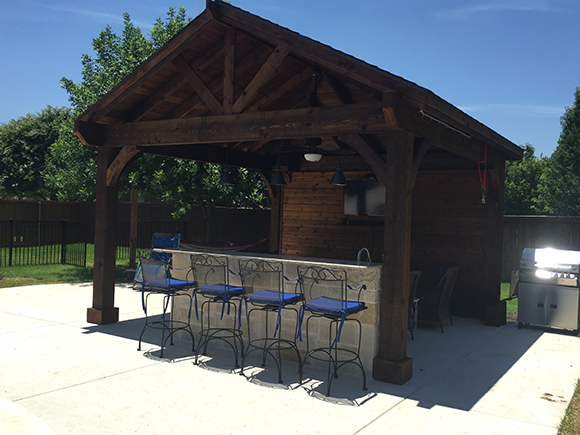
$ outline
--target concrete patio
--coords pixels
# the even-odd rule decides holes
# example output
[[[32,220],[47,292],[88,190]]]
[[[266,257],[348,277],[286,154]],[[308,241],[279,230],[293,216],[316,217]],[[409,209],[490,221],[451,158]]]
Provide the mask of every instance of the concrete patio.
[[[571,398],[576,380],[580,377],[580,337],[531,329],[519,329],[513,322],[501,327],[484,326],[479,320],[454,318],[454,326],[445,325],[445,333],[441,333],[438,326],[422,326],[408,345],[408,355],[413,358],[414,374],[410,381],[401,386],[374,381],[368,373],[368,391],[362,391],[360,377],[348,374],[334,381],[330,399],[323,396],[323,374],[306,367],[307,383],[298,386],[296,364],[286,363],[283,385],[272,383],[272,373],[255,367],[246,374],[255,374],[250,380],[231,371],[231,354],[214,349],[201,367],[193,365],[190,342],[178,341],[166,350],[164,359],[159,358],[156,334],[147,334],[142,352],[137,351],[137,341],[143,325],[140,294],[125,285],[117,285],[115,306],[120,307],[121,319],[117,324],[97,326],[86,323],[86,309],[91,305],[92,283],[0,289],[0,434],[181,434],[194,433],[217,434],[313,434],[317,433],[350,434],[555,434]]]

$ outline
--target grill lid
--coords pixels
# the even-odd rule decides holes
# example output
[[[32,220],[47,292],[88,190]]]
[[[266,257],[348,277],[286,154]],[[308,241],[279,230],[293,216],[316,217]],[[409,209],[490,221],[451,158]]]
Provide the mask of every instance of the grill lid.
[[[565,250],[561,250],[550,248],[525,248],[522,255],[520,263],[520,280],[527,282],[540,282],[568,286],[577,286],[580,267],[580,251]]]
[[[565,250],[561,250],[550,248],[525,248],[522,255],[520,264],[522,269],[540,269],[558,272],[579,272],[580,256],[580,251]]]

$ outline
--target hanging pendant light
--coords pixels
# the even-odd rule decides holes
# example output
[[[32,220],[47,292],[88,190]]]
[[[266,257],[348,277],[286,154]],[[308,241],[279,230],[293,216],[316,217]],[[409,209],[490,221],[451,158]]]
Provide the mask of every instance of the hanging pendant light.
[[[231,186],[234,184],[232,178],[230,169],[229,164],[229,146],[230,145],[226,144],[226,166],[223,168],[221,176],[219,183],[221,185],[227,186]]]
[[[346,180],[344,175],[340,167],[338,167],[330,182],[331,185],[340,186],[345,186],[346,184]]]
[[[227,186],[231,186],[234,184],[232,180],[230,169],[227,165],[226,167],[223,168],[221,176],[219,183],[221,185]]]
[[[287,184],[284,177],[282,173],[281,167],[278,164],[276,167],[270,184],[276,186],[286,186]]]
[[[339,162],[335,173],[332,178],[330,182],[330,185],[341,186],[345,186],[346,184],[346,180],[344,175],[342,171],[341,162],[341,154],[339,154]]]

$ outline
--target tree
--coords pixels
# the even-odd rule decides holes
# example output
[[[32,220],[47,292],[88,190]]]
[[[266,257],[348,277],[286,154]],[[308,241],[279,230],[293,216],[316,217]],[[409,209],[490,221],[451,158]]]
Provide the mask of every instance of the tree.
[[[30,114],[0,125],[0,195],[9,197],[39,199],[50,199],[54,192],[46,184],[43,176],[45,168],[45,158],[50,148],[58,139],[61,133],[61,124],[72,121],[73,113],[69,108],[48,107],[35,115]]]
[[[504,214],[524,215],[541,214],[543,210],[538,202],[538,198],[540,187],[540,180],[547,166],[547,159],[542,157],[538,158],[534,156],[535,148],[528,143],[523,146],[524,152],[522,161],[506,162],[505,196],[504,203]]]
[[[557,147],[550,158],[545,172],[542,177],[539,202],[547,213],[557,215],[580,215],[580,87],[575,90],[575,101],[573,105],[567,108],[561,120],[562,130]]]
[[[129,176],[133,185],[140,186],[139,190],[175,204],[176,210],[173,215],[178,218],[184,215],[194,204],[199,206],[203,216],[207,241],[215,240],[215,226],[214,211],[216,206],[222,206],[252,208],[265,208],[269,206],[269,199],[264,183],[256,172],[243,169],[232,169],[232,175],[235,181],[233,186],[224,186],[219,184],[222,169],[219,165],[176,159],[145,156],[134,163],[140,165],[139,169],[130,171]]]
[[[120,195],[124,194],[131,186],[146,194],[152,194],[166,202],[174,203],[178,209],[173,216],[180,217],[195,204],[201,207],[205,220],[208,240],[213,238],[212,214],[215,206],[226,206],[265,207],[270,203],[265,185],[256,172],[241,169],[237,171],[238,179],[234,187],[219,186],[221,167],[216,165],[145,155],[127,167],[120,178]],[[165,20],[157,19],[148,40],[131,22],[129,14],[124,14],[124,30],[122,36],[116,35],[108,25],[93,42],[94,56],[82,55],[82,81],[77,84],[65,77],[60,82],[69,94],[69,99],[78,114],[88,109],[190,22],[183,7],[177,11],[171,7]],[[51,149],[49,171],[52,186],[59,189],[60,199],[75,200],[93,198],[96,173],[94,150],[87,150],[72,133],[66,136]],[[80,172],[79,168],[83,159],[89,159]]]
[[[82,80],[78,84],[64,77],[61,80],[61,85],[67,92],[76,117],[88,109],[184,27],[191,21],[183,7],[178,10],[171,7],[167,13],[165,21],[158,17],[150,33],[150,39],[145,38],[139,28],[134,26],[128,13],[123,14],[124,28],[121,36],[114,33],[111,27],[107,26],[93,42],[94,58],[84,53],[81,58],[82,70]],[[74,133],[74,126],[72,121],[62,125],[62,130],[58,141],[51,148],[47,158],[45,175],[46,183],[56,194],[56,199],[72,201],[93,201],[95,197],[96,163],[96,150],[81,143]],[[121,180],[120,195],[126,193],[129,188],[127,180],[130,178],[125,174]]]

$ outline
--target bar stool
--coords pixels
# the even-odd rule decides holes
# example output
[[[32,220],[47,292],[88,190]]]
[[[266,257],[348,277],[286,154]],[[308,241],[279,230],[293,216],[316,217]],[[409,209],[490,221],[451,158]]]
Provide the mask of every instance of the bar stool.
[[[295,352],[299,368],[301,363],[301,357],[296,342],[298,323],[298,310],[295,305],[304,300],[298,286],[294,284],[294,291],[284,292],[284,281],[291,281],[284,276],[282,263],[257,259],[239,260],[239,269],[244,290],[244,296],[242,300],[246,305],[246,309],[248,344],[242,360],[241,374],[243,374],[246,359],[252,352],[260,352],[262,360],[261,366],[265,368],[267,356],[271,356],[275,362],[278,370],[278,382],[282,384],[282,351],[291,351]],[[282,317],[282,311],[294,312],[296,318],[295,325],[290,338],[283,338]],[[264,331],[259,338],[251,338],[252,323],[257,324],[255,316],[253,322],[251,314],[257,312],[263,312]],[[248,302],[252,307],[248,312]],[[273,334],[270,330],[275,324]]]
[[[207,299],[201,304],[200,339],[195,356],[195,364],[198,364],[199,354],[207,354],[207,348],[210,341],[217,340],[228,344],[234,352],[235,367],[239,367],[239,355],[243,353],[243,344],[242,333],[237,315],[238,311],[235,302],[243,296],[243,287],[229,285],[229,274],[235,274],[229,267],[228,257],[219,257],[207,254],[193,254],[190,256],[191,262],[191,268],[196,286],[194,294],[196,316],[199,320],[197,301],[198,294]],[[219,325],[212,325],[211,310],[212,305],[216,307],[221,311]],[[231,326],[227,326],[223,318],[225,313],[229,316],[233,306],[233,322]]]
[[[360,356],[362,329],[361,321],[350,316],[366,309],[365,303],[360,301],[361,291],[367,287],[359,284],[355,289],[348,285],[346,270],[312,266],[298,266],[298,278],[306,301],[300,311],[300,321],[299,334],[301,338],[301,328],[306,310],[310,314],[306,320],[306,329],[307,351],[300,366],[300,381],[301,383],[304,366],[309,358],[328,363],[327,390],[327,396],[329,396],[333,378],[338,378],[338,370],[348,364],[357,365],[361,370],[363,377],[363,390],[366,390],[366,374]],[[310,323],[319,319],[329,320],[328,339],[328,346],[311,349]],[[355,324],[358,328],[358,342],[349,348],[340,344],[343,327],[346,322]]]
[[[170,273],[170,262],[166,261],[140,258],[141,271],[143,280],[141,284],[142,296],[142,305],[145,315],[145,324],[140,335],[138,349],[140,352],[142,339],[145,332],[150,328],[162,330],[161,344],[161,351],[160,356],[163,357],[165,346],[168,339],[173,346],[173,337],[175,333],[182,330],[186,332],[191,336],[192,342],[192,352],[195,348],[195,339],[191,328],[190,321],[192,302],[192,297],[189,293],[188,290],[196,286],[194,281],[171,278]],[[152,295],[164,295],[163,302],[161,319],[150,321],[147,310],[149,297]],[[177,321],[173,317],[175,297],[189,297],[189,309],[187,321]],[[171,303],[171,311],[167,311]],[[166,331],[168,335],[165,337]]]

